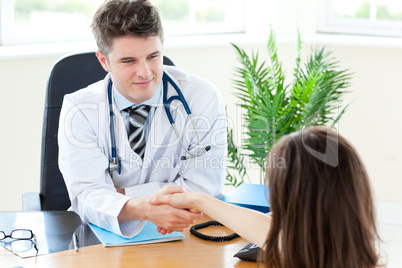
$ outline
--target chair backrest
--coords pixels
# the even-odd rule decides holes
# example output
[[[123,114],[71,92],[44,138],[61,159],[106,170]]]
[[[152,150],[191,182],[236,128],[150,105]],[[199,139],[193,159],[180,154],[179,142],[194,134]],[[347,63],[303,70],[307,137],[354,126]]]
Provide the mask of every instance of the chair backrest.
[[[70,201],[64,180],[58,166],[58,144],[57,137],[59,122],[59,117],[64,95],[74,92],[106,77],[106,72],[100,64],[94,52],[71,55],[63,58],[56,63],[52,70],[48,81],[45,104],[43,125],[42,138],[41,173],[41,185],[40,190],[41,210],[67,210],[70,206]]]
[[[83,53],[71,55],[63,58],[56,63],[52,70],[48,81],[45,104],[43,125],[42,140],[40,191],[41,210],[67,210],[71,204],[64,180],[58,166],[58,144],[57,137],[59,122],[59,117],[64,95],[76,91],[104,78],[107,74],[100,64],[94,52]],[[164,65],[174,65],[170,58],[164,57]]]

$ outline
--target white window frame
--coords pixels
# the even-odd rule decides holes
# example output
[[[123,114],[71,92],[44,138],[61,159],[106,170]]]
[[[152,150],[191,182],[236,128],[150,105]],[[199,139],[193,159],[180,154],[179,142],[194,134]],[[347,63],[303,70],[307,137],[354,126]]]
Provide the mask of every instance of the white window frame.
[[[15,1],[0,0],[0,44],[2,45],[6,45],[8,44],[3,42],[12,36],[12,27],[14,26],[5,27],[1,25],[6,25],[6,21],[7,22],[15,20],[13,18],[14,12],[9,12],[12,11],[13,3]]]
[[[320,0],[319,2],[318,15],[318,20],[317,31],[320,33],[352,34],[359,35],[398,37],[402,37],[402,22],[395,21],[375,20],[375,9],[371,9],[371,19],[341,18],[336,18],[334,15],[334,0]],[[374,4],[379,1],[374,0],[369,0]]]

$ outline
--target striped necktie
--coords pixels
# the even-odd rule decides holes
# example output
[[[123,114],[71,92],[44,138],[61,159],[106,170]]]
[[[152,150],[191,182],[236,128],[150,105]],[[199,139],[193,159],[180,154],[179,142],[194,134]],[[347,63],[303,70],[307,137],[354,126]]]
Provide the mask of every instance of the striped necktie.
[[[145,141],[144,124],[148,116],[151,106],[147,105],[139,105],[134,108],[126,108],[125,111],[129,112],[130,117],[129,119],[130,125],[129,123],[128,139],[131,147],[142,159],[145,151]]]

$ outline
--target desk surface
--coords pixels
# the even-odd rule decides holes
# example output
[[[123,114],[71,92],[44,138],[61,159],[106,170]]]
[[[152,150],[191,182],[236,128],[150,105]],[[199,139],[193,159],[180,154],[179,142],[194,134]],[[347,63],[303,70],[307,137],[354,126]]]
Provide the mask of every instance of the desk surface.
[[[257,267],[257,263],[252,262],[242,261],[232,256],[248,243],[243,238],[237,238],[229,242],[222,243],[205,241],[193,236],[187,228],[183,233],[185,236],[185,240],[165,243],[104,248],[101,244],[94,245],[80,248],[76,254],[74,250],[68,250],[24,259],[17,256],[0,246],[0,263],[8,265],[4,267],[13,267],[17,266],[28,267],[35,266],[43,268],[50,267],[148,267],[230,267]],[[211,235],[225,235],[233,233],[225,227],[210,227],[202,230],[203,233]],[[197,223],[202,223],[211,219],[204,215]]]

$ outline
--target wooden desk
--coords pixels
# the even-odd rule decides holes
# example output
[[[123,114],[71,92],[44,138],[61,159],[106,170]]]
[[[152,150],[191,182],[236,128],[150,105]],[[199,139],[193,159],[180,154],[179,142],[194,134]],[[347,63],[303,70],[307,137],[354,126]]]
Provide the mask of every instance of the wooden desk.
[[[99,268],[104,267],[171,267],[179,268],[198,267],[237,267],[235,268],[257,267],[257,263],[252,262],[242,261],[232,256],[248,243],[243,238],[237,238],[229,242],[225,242],[221,243],[202,240],[190,234],[189,229],[182,233],[185,235],[185,239],[181,241],[154,244],[114,247],[104,248],[101,244],[80,248],[76,254],[74,250],[68,250],[24,259],[17,256],[0,246],[0,263],[5,265],[5,262],[11,262],[7,267],[19,266],[26,267],[30,267],[34,266],[43,268],[50,267],[95,267]],[[202,230],[203,233],[211,235],[225,235],[233,233],[225,227],[209,227]],[[202,223],[211,219],[204,215],[197,223]]]

